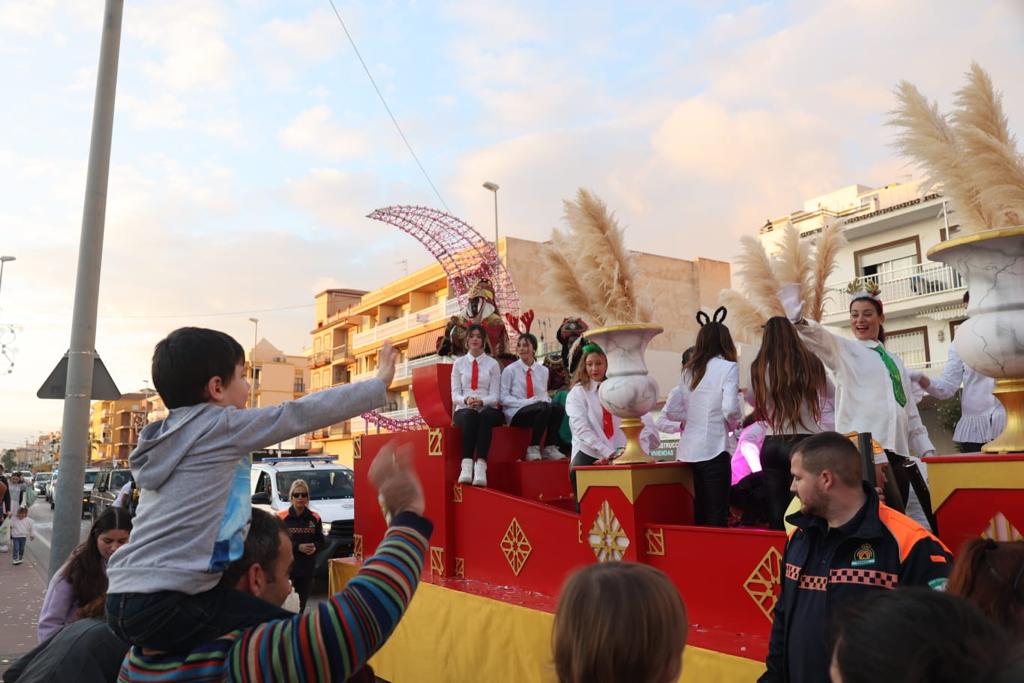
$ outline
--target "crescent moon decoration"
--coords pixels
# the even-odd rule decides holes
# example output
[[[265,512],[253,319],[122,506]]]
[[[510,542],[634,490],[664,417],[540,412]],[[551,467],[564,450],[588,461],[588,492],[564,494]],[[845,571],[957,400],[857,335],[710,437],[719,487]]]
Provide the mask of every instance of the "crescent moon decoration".
[[[392,206],[375,210],[367,217],[392,225],[419,241],[441,265],[447,276],[451,290],[456,294],[461,308],[466,306],[469,290],[477,279],[484,277],[489,278],[495,288],[495,297],[498,311],[518,316],[521,304],[519,295],[507,270],[498,258],[495,244],[488,241],[474,228],[455,216],[433,208],[418,206]],[[427,428],[421,416],[402,419],[389,418],[376,410],[361,415],[367,422],[390,431],[406,431]]]

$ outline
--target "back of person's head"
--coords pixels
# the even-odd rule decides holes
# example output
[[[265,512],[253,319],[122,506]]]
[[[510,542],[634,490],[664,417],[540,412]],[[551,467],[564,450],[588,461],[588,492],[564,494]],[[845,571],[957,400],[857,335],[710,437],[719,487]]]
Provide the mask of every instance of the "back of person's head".
[[[947,589],[949,593],[960,596],[974,603],[989,617],[1019,638],[1024,639],[1024,542],[998,542],[988,539],[977,538],[966,542],[957,555]]]
[[[204,328],[184,327],[174,331],[156,345],[152,361],[153,383],[168,409],[200,404],[208,400],[207,383],[215,377],[220,377],[226,388],[234,378],[237,366],[244,363],[244,350],[238,342],[225,333]]]
[[[822,432],[808,437],[800,442],[793,450],[793,456],[800,455],[802,468],[812,474],[817,475],[826,470],[831,471],[842,485],[849,488],[860,488],[863,477],[863,467],[860,453],[849,438],[836,432]]]
[[[275,576],[275,565],[278,560],[283,533],[287,533],[282,522],[277,516],[258,508],[253,508],[251,521],[241,557],[228,565],[221,577],[220,585],[233,589],[253,564],[259,564],[263,569],[265,574],[270,577]]]
[[[977,683],[995,681],[1009,662],[1010,637],[974,605],[960,597],[924,588],[902,588],[878,591],[852,603],[837,615],[833,624],[835,639],[833,670],[838,669],[839,677],[832,680],[844,683]]]
[[[684,368],[684,372],[690,372],[690,387],[694,390],[703,378],[708,362],[712,359],[719,356],[726,360],[734,362],[737,360],[737,354],[731,334],[727,326],[720,322],[711,321],[702,325],[697,335],[692,355]]]
[[[70,585],[75,602],[80,608],[79,617],[97,617],[104,615],[103,600],[106,595],[108,584],[106,573],[106,559],[100,549],[100,537],[111,531],[119,531],[132,532],[132,517],[125,508],[111,506],[98,516],[91,526],[88,537],[73,551],[64,569],[64,577]]]
[[[663,572],[647,565],[625,562],[609,562],[590,565],[578,571],[569,578],[562,590],[555,616],[553,631],[553,650],[555,669],[560,683],[610,683],[624,681],[639,683],[667,683],[676,681],[680,675],[687,632],[686,608],[675,587]]]
[[[755,410],[759,420],[768,423],[776,433],[787,434],[811,431],[814,425],[800,425],[801,405],[808,404],[815,422],[821,419],[820,396],[826,390],[826,374],[822,361],[805,347],[791,322],[786,317],[774,316],[767,321],[764,328],[761,346],[751,366],[751,383],[754,396]]]

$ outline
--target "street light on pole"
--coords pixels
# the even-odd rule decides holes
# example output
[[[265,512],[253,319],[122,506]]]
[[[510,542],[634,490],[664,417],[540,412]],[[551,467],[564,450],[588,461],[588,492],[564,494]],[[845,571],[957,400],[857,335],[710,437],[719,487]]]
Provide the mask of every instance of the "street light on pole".
[[[252,377],[252,383],[250,389],[250,407],[255,409],[256,369],[256,360],[255,356],[256,352],[259,319],[251,317],[248,320],[254,324],[254,333],[251,359]]]
[[[497,192],[499,189],[499,185],[491,181],[486,181],[482,186],[493,193],[494,197],[495,240],[494,245],[496,258],[500,263],[500,258],[498,255],[498,211]]]

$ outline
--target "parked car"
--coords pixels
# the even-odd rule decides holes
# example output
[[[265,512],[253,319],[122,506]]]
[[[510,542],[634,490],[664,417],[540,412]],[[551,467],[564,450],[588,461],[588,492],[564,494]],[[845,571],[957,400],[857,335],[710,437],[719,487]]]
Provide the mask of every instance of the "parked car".
[[[45,496],[47,501],[51,503],[51,509],[53,508],[53,504],[55,487],[58,479],[58,470],[56,469],[51,472],[51,479],[46,485]]]
[[[130,482],[134,483],[131,471],[125,467],[116,469],[105,469],[100,471],[91,494],[91,515],[94,519],[103,512],[115,502],[125,484]],[[130,494],[127,506],[128,511],[134,513],[134,496]]]
[[[328,559],[350,555],[353,547],[354,521],[354,474],[350,468],[337,464],[330,456],[268,458],[253,463],[251,480],[253,505],[274,513],[289,509],[290,503],[288,496],[291,485],[297,478],[307,481],[310,492],[309,507],[320,516],[323,525],[326,542],[324,549],[316,556],[315,571],[317,576],[326,576]]]
[[[44,498],[47,494],[47,487],[53,474],[49,472],[40,472],[35,475],[33,485],[38,496],[43,496]]]
[[[83,502],[82,515],[83,520],[91,511],[91,493],[101,470],[98,468],[87,468],[85,471],[82,499]],[[51,482],[51,493],[49,498],[51,510],[55,508],[55,499],[57,483],[56,475]]]

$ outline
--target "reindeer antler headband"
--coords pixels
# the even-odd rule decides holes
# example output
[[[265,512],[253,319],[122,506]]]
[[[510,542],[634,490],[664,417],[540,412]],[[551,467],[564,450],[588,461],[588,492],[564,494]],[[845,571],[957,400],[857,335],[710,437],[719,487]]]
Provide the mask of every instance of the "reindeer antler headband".
[[[534,311],[532,309],[525,312],[519,317],[509,313],[505,314],[506,319],[514,331],[519,335],[531,333],[529,332],[535,317]],[[522,330],[520,327],[520,321],[522,324]]]

